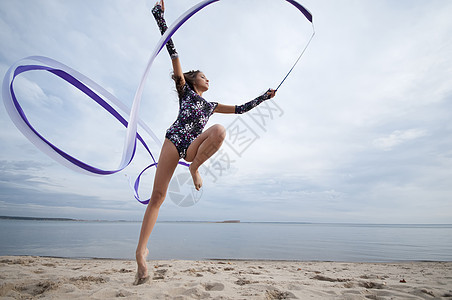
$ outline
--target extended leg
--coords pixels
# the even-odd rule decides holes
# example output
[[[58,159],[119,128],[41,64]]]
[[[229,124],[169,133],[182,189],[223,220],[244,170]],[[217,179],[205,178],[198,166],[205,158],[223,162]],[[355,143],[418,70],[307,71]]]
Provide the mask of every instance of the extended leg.
[[[146,262],[146,256],[148,252],[147,245],[149,238],[158,217],[159,209],[165,198],[169,183],[179,160],[179,155],[175,146],[169,140],[165,139],[159,159],[154,181],[153,189],[150,201],[146,209],[143,219],[140,236],[136,252],[136,259],[138,267],[137,277],[140,279],[147,278],[148,272]]]
[[[192,176],[195,187],[198,190],[202,187],[202,180],[200,175],[198,169],[201,165],[215,153],[216,153],[221,146],[226,135],[226,131],[222,125],[216,124],[206,130],[199,136],[194,140],[187,150],[187,154],[185,160],[189,162],[192,162],[189,168]]]

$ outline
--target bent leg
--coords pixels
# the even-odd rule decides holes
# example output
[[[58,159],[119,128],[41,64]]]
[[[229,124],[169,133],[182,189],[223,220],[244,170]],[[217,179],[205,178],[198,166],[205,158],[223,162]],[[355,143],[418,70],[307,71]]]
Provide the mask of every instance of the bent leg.
[[[179,155],[177,150],[173,143],[167,139],[165,139],[160,155],[156,171],[151,198],[143,218],[139,241],[136,251],[136,259],[138,267],[138,278],[146,278],[148,275],[146,261],[146,257],[148,252],[147,247],[148,240],[156,222],[158,215],[160,206],[164,201],[170,180],[179,161]]]
[[[201,165],[215,153],[216,153],[221,146],[226,135],[226,130],[222,125],[216,124],[206,130],[191,143],[187,150],[187,154],[185,160],[191,163],[189,168],[192,176],[195,187],[198,191],[202,185],[202,180],[200,175],[198,169]]]

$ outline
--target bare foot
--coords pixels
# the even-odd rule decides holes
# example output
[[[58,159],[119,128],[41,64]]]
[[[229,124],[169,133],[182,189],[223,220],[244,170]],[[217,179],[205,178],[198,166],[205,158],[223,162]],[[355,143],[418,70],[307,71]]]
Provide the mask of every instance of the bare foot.
[[[191,164],[189,167],[189,168],[193,181],[195,188],[199,191],[202,186],[202,179],[198,171],[198,169],[194,170],[193,169]]]
[[[136,255],[137,266],[138,268],[135,280],[134,285],[139,285],[149,281],[148,269],[147,268],[146,258],[149,253],[149,251],[146,247],[145,253],[141,253],[137,252]]]

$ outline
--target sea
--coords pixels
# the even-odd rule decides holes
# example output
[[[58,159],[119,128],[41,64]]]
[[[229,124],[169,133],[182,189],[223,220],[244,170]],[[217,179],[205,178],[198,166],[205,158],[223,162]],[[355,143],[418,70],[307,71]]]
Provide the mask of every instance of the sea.
[[[149,259],[156,260],[181,259],[188,260],[222,259],[237,260],[272,260],[366,262],[435,261],[452,261],[452,224],[445,225],[423,224],[348,224],[257,222],[223,223],[207,222],[157,222],[148,245],[150,252]],[[141,223],[122,221],[86,221],[70,220],[0,219],[0,255],[22,255],[76,258],[134,259]]]

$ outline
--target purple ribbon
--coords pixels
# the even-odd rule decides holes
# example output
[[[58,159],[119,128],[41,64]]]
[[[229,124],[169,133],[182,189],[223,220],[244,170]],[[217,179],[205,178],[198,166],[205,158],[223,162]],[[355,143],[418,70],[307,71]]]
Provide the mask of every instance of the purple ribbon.
[[[10,91],[14,106],[22,119],[26,124],[39,138],[56,152],[64,158],[80,168],[92,173],[102,175],[109,175],[117,172],[120,170],[103,170],[87,164],[77,159],[63,151],[51,143],[38,132],[33,127],[29,122],[17,99],[13,88],[14,80],[19,74],[29,71],[36,70],[43,70],[54,74],[71,84],[92,99],[113,116],[122,124],[127,127],[128,123],[124,117],[104,100],[88,87],[71,75],[62,70],[54,69],[53,68],[35,65],[28,65],[24,66],[20,66],[15,69],[13,78],[10,84]],[[137,138],[145,148],[155,163],[155,160],[149,148],[142,137],[137,132]],[[136,145],[134,145],[134,153],[136,149]],[[127,163],[130,164],[131,160]]]
[[[116,173],[122,170],[130,164],[136,151],[136,139],[142,144],[151,157],[153,163],[146,167],[138,176],[133,187],[135,199],[144,204],[148,204],[150,199],[141,200],[138,194],[140,179],[143,173],[151,167],[157,166],[157,162],[149,148],[137,130],[137,125],[141,126],[157,143],[161,145],[160,141],[148,126],[138,118],[138,113],[145,82],[154,60],[170,38],[181,26],[195,14],[207,6],[220,0],[205,0],[189,9],[174,22],[160,39],[151,55],[135,95],[131,109],[114,96],[92,80],[82,74],[59,62],[47,57],[35,56],[25,58],[12,65],[5,75],[2,88],[3,99],[7,112],[18,129],[34,144],[45,153],[60,163],[74,170],[90,174],[107,175]],[[15,94],[13,84],[16,77],[24,72],[36,70],[47,71],[63,79],[84,93],[118,120],[121,124],[127,128],[126,139],[123,151],[123,157],[118,167],[114,170],[105,170],[89,165],[58,148],[32,127]],[[312,14],[295,0],[285,0],[293,5],[312,23]],[[106,100],[114,104],[122,110],[122,114],[111,106]],[[283,83],[302,55],[297,60],[279,86]],[[24,60],[32,60],[35,64],[25,64]],[[182,165],[188,167],[186,162],[178,162]],[[128,115],[129,122],[123,114]]]

